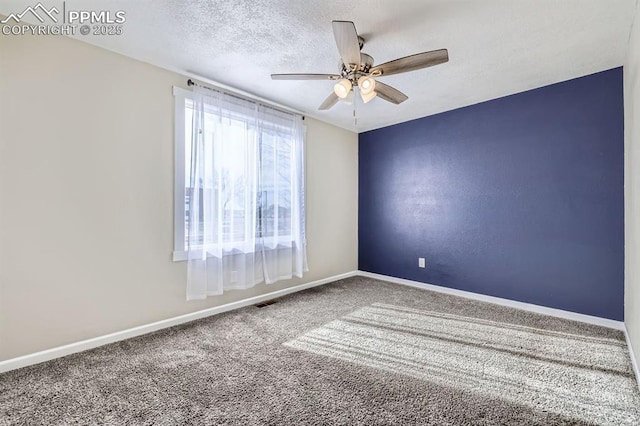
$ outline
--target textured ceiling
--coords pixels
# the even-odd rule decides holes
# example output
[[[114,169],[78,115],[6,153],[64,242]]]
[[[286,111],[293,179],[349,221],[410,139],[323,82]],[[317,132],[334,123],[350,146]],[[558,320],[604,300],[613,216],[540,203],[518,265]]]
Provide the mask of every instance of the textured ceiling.
[[[136,1],[82,1],[66,0],[67,9],[125,10],[127,19],[122,36],[75,36],[82,40],[148,62],[175,70],[190,72],[296,109],[310,116],[356,131],[365,131],[472,104],[623,65],[636,0],[400,0],[304,1],[300,0]],[[402,105],[394,105],[377,98],[367,104],[356,103],[357,127],[353,118],[353,107],[340,102],[329,111],[318,111],[317,107],[333,89],[331,81],[272,81],[269,74],[294,72],[333,73],[338,71],[338,57],[331,26],[331,20],[351,20],[365,40],[363,51],[374,57],[376,64],[415,53],[442,48],[449,49],[450,61],[443,65],[380,79],[410,96]],[[36,2],[0,0],[0,13],[7,15]],[[63,2],[43,1],[49,7]]]

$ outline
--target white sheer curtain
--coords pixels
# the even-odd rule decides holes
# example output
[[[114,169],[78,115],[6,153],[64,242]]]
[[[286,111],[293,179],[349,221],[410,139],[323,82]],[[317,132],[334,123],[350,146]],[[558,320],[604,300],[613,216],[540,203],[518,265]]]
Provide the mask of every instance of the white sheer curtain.
[[[229,289],[246,289],[264,281],[268,284],[301,275],[307,270],[306,259],[304,190],[304,158],[303,151],[304,129],[302,117],[271,108],[221,92],[195,86],[193,104],[192,141],[187,148],[187,182],[186,243],[188,263],[187,299],[200,299],[210,295],[218,295]]]

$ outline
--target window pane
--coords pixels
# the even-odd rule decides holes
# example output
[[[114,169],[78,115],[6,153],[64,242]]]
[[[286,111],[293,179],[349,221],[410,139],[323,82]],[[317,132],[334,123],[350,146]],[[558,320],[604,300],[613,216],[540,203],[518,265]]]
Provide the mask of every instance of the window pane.
[[[185,186],[185,224],[184,222],[185,250],[188,245],[190,209],[192,189],[190,180],[191,172],[191,153],[193,117],[193,104],[191,100],[186,100],[185,105],[185,133],[184,137],[185,145],[185,180],[184,178]],[[201,239],[192,239],[191,245],[197,245],[202,244],[203,226],[202,221],[200,224],[198,235]]]
[[[218,124],[224,127],[221,133],[222,140],[216,144],[216,174],[217,178],[216,185],[220,192],[219,199],[223,203],[221,207],[222,217],[222,240],[226,242],[243,241],[253,225],[251,217],[246,214],[247,209],[251,209],[253,203],[249,197],[254,196],[247,190],[252,187],[251,176],[255,174],[250,172],[249,167],[253,167],[249,160],[250,153],[249,149],[252,135],[246,124],[238,120],[224,120]]]
[[[287,134],[271,131],[264,131],[261,136],[261,165],[262,189],[259,200],[259,222],[261,226],[260,230],[263,237],[270,237],[276,235],[289,235],[291,227],[291,183],[292,179],[291,158],[291,141]]]

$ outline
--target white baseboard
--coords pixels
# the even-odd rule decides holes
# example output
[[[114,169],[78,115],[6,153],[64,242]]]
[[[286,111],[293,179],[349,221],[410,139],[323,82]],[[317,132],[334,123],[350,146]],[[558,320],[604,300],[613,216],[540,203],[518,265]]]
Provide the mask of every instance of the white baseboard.
[[[638,385],[639,390],[640,388],[640,372],[631,342],[629,337],[628,332],[625,325],[625,327],[624,332],[626,341],[630,356],[633,369]]]
[[[98,337],[85,340],[14,358],[0,362],[0,373],[43,362],[75,353],[91,349],[108,344],[149,333],[159,330],[232,310],[280,297],[314,287],[358,275],[357,270],[323,279],[299,285],[238,301],[215,307],[144,325]]]
[[[601,326],[618,330],[625,331],[624,322],[608,319],[552,308],[496,297],[460,290],[404,279],[363,271],[358,271],[358,275],[384,281],[428,290],[500,305],[515,308],[540,314],[552,316]]]

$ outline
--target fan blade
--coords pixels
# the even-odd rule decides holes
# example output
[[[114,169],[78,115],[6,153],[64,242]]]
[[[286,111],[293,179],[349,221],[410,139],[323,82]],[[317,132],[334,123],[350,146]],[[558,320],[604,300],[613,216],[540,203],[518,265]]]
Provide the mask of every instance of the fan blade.
[[[318,109],[321,110],[325,110],[329,109],[337,103],[339,99],[337,95],[333,92],[325,99],[325,100],[320,106]]]
[[[395,104],[399,104],[403,102],[409,98],[404,94],[398,90],[390,86],[380,82],[376,81],[375,89],[374,90],[379,97],[387,101]]]
[[[358,37],[354,23],[350,21],[332,21],[333,30],[336,44],[342,60],[345,65],[355,64],[358,68],[361,62],[360,47]]]
[[[334,74],[271,74],[271,78],[274,80],[338,80],[342,76]]]
[[[428,52],[425,52],[400,58],[372,67],[369,73],[373,76],[385,76],[412,71],[436,65],[449,61],[447,48]]]

